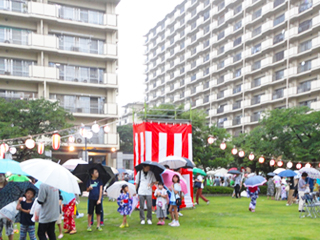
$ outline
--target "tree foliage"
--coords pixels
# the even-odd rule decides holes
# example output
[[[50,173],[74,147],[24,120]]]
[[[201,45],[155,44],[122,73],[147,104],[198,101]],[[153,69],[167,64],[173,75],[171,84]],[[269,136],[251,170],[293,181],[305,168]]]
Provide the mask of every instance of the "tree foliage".
[[[30,135],[34,135],[58,130],[68,128],[72,126],[68,121],[73,120],[73,116],[60,106],[58,102],[51,102],[43,99],[28,101],[21,100],[7,101],[4,99],[0,99],[0,139],[8,139],[17,138]],[[31,150],[24,148],[23,149],[17,148],[16,160],[20,161],[31,158],[38,157],[37,149],[35,148]],[[24,143],[20,140],[7,142],[11,145]]]
[[[125,153],[133,153],[133,129],[132,125],[125,125],[121,126],[118,126],[117,129],[118,134],[119,132],[120,142],[120,151],[124,152]]]

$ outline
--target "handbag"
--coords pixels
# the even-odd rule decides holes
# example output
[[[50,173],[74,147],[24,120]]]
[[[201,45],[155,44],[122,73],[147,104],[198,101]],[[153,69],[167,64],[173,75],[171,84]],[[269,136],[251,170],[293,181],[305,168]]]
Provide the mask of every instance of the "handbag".
[[[201,183],[197,181],[195,181],[194,184],[194,188],[201,188]]]
[[[173,192],[174,195],[176,200],[175,201],[176,204],[179,208],[181,206],[182,202],[181,196],[181,192],[179,192],[179,196],[181,197],[177,198],[176,199],[176,194]]]

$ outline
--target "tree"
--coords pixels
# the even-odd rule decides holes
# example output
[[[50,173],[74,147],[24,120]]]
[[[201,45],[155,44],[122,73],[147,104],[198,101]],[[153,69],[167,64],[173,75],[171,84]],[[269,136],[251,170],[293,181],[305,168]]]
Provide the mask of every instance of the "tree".
[[[68,128],[73,125],[67,122],[74,119],[71,113],[66,112],[64,108],[60,107],[58,102],[53,102],[42,99],[29,101],[20,100],[10,101],[0,98],[0,139],[4,140],[7,139],[17,138],[17,140],[6,142],[11,145],[18,144],[22,144],[25,139],[18,139],[21,137],[55,131],[58,130]],[[17,148],[16,159],[18,161],[33,158],[39,156],[37,152],[36,148],[31,150],[24,148],[23,149]]]
[[[132,125],[125,125],[121,126],[118,126],[117,129],[118,134],[119,132],[120,142],[120,151],[124,152],[125,153],[133,153],[133,129]]]

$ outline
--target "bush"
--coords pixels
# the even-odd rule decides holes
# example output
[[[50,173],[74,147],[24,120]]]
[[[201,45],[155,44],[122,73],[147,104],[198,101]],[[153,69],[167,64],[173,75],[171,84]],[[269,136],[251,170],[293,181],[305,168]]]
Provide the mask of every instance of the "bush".
[[[232,194],[233,192],[233,188],[229,187],[213,186],[215,187],[209,186],[205,186],[203,190],[203,194]],[[194,189],[195,191],[198,189]]]

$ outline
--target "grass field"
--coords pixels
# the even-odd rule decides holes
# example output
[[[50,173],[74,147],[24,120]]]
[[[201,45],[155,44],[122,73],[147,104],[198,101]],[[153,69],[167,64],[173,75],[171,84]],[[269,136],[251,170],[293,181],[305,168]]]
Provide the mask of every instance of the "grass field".
[[[66,234],[63,239],[66,240],[71,239],[76,240],[107,239],[186,239],[217,239],[221,240],[226,239],[244,240],[256,239],[260,240],[278,239],[285,240],[292,239],[299,240],[320,239],[319,228],[320,220],[307,218],[299,219],[298,205],[285,206],[285,201],[278,201],[268,200],[264,197],[258,197],[256,212],[252,213],[248,211],[248,207],[250,199],[246,198],[236,199],[229,197],[209,197],[210,203],[208,206],[202,201],[196,209],[182,210],[184,216],[180,218],[180,227],[174,228],[167,225],[168,221],[166,222],[166,226],[156,226],[157,219],[154,214],[153,225],[140,225],[138,210],[134,212],[129,220],[130,227],[123,229],[118,228],[122,221],[122,216],[117,213],[117,204],[113,202],[104,201],[105,221],[105,225],[102,232],[94,231],[90,233],[86,232],[87,223],[86,216],[76,220],[77,234],[71,236]],[[83,199],[78,208],[81,213],[86,213],[86,199]],[[19,239],[18,233],[13,239]]]

